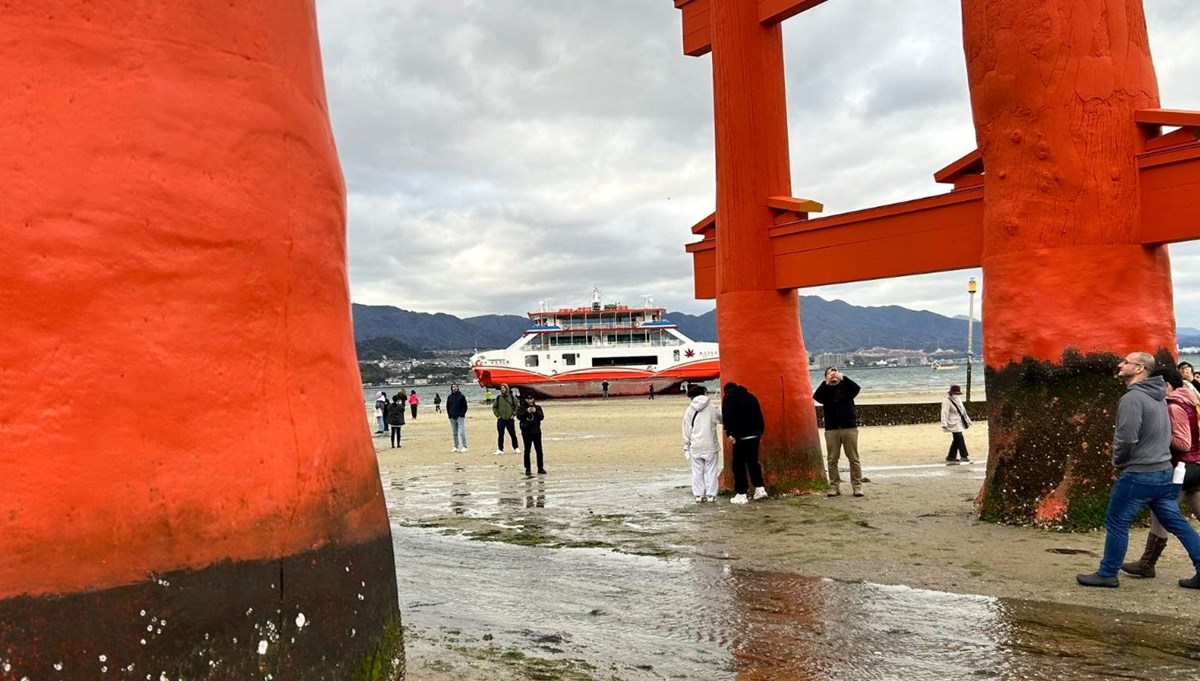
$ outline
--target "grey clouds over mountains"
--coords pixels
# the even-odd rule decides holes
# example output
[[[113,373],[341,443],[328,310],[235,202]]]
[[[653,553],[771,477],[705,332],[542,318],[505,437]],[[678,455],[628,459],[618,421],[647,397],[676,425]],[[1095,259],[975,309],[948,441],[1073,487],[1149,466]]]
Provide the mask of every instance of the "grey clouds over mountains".
[[[524,312],[546,297],[558,305],[582,305],[597,283],[608,300],[634,302],[648,292],[669,308],[700,315],[713,304],[692,299],[689,227],[715,208],[710,59],[682,55],[680,17],[671,0],[317,0],[329,105],[348,188],[349,277],[354,301],[461,316]],[[930,175],[974,147],[962,49],[959,0],[837,0],[786,22],[784,30],[794,195],[824,201],[828,215],[944,191]],[[1145,0],[1164,107],[1200,109],[1194,73],[1200,66],[1200,1]],[[977,270],[825,287],[800,292],[863,305],[900,305],[952,315],[966,313],[965,283]],[[1200,327],[1200,245],[1172,246],[1178,323]]]

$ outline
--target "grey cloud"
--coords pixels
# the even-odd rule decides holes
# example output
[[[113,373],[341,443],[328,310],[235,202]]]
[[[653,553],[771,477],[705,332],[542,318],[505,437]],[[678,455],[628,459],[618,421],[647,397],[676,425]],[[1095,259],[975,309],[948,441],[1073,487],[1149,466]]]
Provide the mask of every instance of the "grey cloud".
[[[460,0],[317,0],[330,111],[348,187],[350,276],[354,301],[457,314],[524,313],[548,296],[558,305],[583,304],[596,283],[610,300],[633,302],[647,292],[669,308],[702,313],[713,303],[692,300],[691,260],[683,245],[696,239],[688,228],[714,209],[711,59],[682,56],[679,13],[668,0],[607,0],[599,2]],[[974,147],[961,48],[958,1],[860,0],[825,4],[784,24],[794,194],[822,200],[834,213],[945,191],[931,181],[932,173]],[[1200,61],[1200,11],[1192,0],[1159,0],[1146,4],[1165,106],[1200,108],[1190,75]],[[856,304],[900,304],[960,315],[963,272],[832,287],[831,292]],[[1173,247],[1180,321],[1200,315],[1193,272],[1200,272],[1200,249],[1187,245]]]

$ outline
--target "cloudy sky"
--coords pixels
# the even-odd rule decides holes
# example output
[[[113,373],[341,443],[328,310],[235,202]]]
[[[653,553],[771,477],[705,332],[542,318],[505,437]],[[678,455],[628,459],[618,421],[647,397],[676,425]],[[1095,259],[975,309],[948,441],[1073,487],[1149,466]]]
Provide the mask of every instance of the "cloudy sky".
[[[670,309],[702,314],[714,304],[692,298],[690,227],[715,209],[711,57],[687,58],[681,51],[681,18],[670,0],[317,0],[330,109],[349,192],[348,240],[353,301],[465,316],[492,313],[525,314],[546,298],[555,306],[583,305],[596,284],[607,302],[637,303],[645,293]],[[962,47],[959,0],[833,0],[784,24],[793,195],[818,199],[831,214],[944,192],[931,174],[974,148]],[[1200,109],[1200,1],[1144,0],[1164,107]],[[801,290],[862,305],[900,305],[952,315],[967,313],[966,280],[981,272],[974,270]],[[1200,328],[1200,243],[1171,246],[1178,324]]]

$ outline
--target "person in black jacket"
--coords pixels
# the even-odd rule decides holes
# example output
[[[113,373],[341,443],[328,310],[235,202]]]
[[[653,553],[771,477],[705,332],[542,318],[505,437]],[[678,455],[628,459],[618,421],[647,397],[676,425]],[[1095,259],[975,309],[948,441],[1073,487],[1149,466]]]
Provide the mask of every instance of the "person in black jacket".
[[[544,413],[541,407],[537,405],[535,396],[531,393],[524,395],[523,402],[524,402],[517,415],[524,445],[524,454],[525,476],[531,475],[530,457],[531,447],[536,449],[537,465],[537,474],[542,475],[547,474],[544,465],[541,432],[541,423],[544,419]]]
[[[454,446],[451,452],[467,452],[467,437],[465,422],[468,406],[465,396],[460,392],[458,384],[451,384],[449,394],[446,400],[446,412],[451,426]]]
[[[850,466],[851,483],[854,496],[862,498],[862,473],[857,445],[858,431],[854,403],[854,399],[860,391],[860,386],[840,372],[836,367],[830,367],[825,370],[823,382],[814,393],[813,399],[824,406],[824,422],[827,453],[827,471],[831,487],[826,496],[835,497],[841,494],[839,469],[840,449],[844,449]]]
[[[760,442],[765,430],[765,424],[761,407],[756,397],[744,387],[732,382],[727,382],[724,387],[721,406],[724,426],[727,435],[734,440],[732,458],[732,463],[735,485],[735,495],[730,502],[734,504],[746,504],[750,482],[755,486],[753,497],[756,501],[767,497],[758,456]]]
[[[390,429],[391,447],[393,448],[402,447],[401,440],[401,431],[402,427],[405,423],[405,406],[403,400],[403,392],[395,394],[392,403],[386,411],[385,419]]]

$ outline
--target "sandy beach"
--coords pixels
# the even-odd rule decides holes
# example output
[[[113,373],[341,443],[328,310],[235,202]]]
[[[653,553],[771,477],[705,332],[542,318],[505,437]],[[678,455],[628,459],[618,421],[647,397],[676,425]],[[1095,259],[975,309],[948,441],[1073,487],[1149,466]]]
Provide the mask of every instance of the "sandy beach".
[[[394,528],[420,526],[471,537],[501,533],[533,516],[543,523],[541,546],[599,546],[668,560],[681,555],[733,560],[743,567],[829,578],[1108,609],[1118,618],[1122,612],[1188,617],[1200,603],[1196,593],[1178,588],[1174,581],[1193,572],[1181,547],[1173,539],[1159,564],[1158,579],[1122,578],[1120,589],[1085,589],[1075,585],[1074,574],[1095,570],[1102,551],[1104,531],[1076,534],[984,523],[977,521],[972,506],[985,474],[987,425],[981,422],[965,434],[974,463],[947,467],[943,460],[950,439],[935,423],[860,429],[860,450],[866,477],[866,498],[809,495],[773,498],[741,507],[730,505],[726,495],[715,504],[694,504],[690,491],[690,476],[680,450],[679,419],[687,403],[683,397],[544,402],[547,476],[536,481],[546,502],[505,506],[504,499],[483,500],[526,485],[520,455],[495,456],[495,422],[488,406],[472,403],[468,416],[469,452],[453,454],[447,418],[426,407],[403,428],[404,448],[392,450],[382,435],[375,440]],[[409,679],[504,678],[462,658],[461,647],[429,642],[430,632],[410,631]],[[655,516],[652,534],[583,522],[587,515],[639,507],[641,491],[629,484],[629,498],[622,498],[620,481],[665,475],[677,478]],[[864,401],[939,401],[939,394],[874,395]],[[1130,559],[1140,555],[1145,531],[1136,528],[1131,534]],[[555,489],[567,480],[575,482],[569,504]],[[608,490],[601,498],[588,499],[588,480]],[[471,505],[456,505],[451,486]]]

